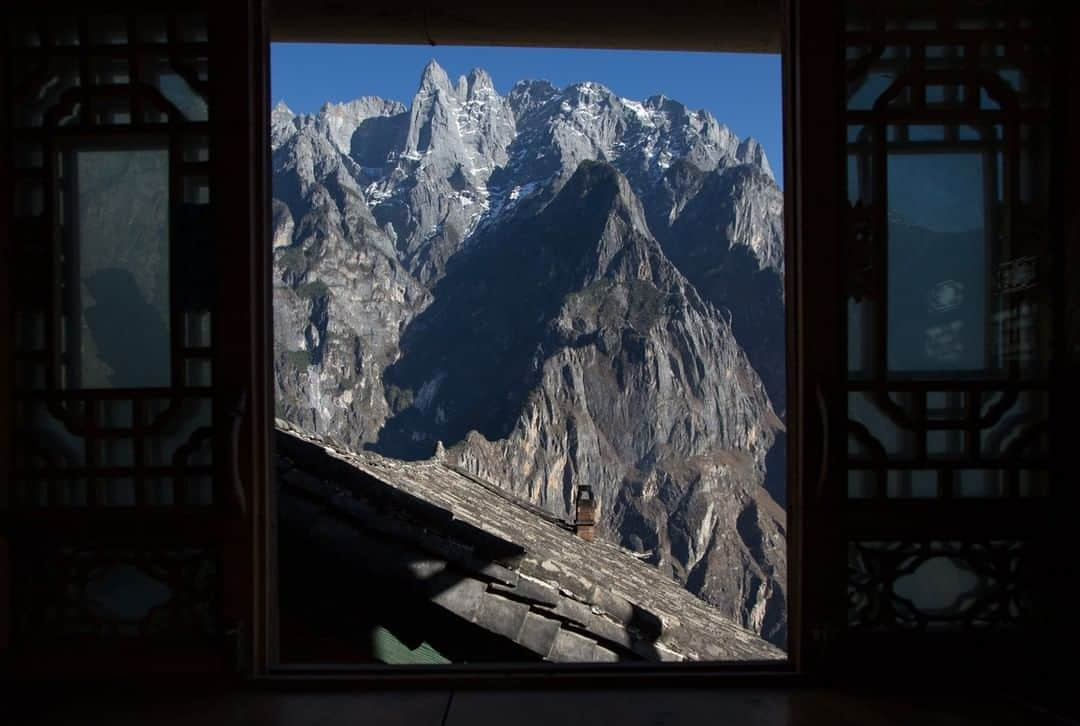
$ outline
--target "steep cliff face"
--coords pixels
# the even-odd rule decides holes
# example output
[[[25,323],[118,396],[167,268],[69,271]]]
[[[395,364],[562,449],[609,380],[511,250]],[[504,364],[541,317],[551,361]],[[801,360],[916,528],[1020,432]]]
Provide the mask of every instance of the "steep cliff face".
[[[782,194],[765,168],[747,163],[706,172],[682,159],[666,171],[659,183],[649,190],[646,206],[650,228],[656,235],[672,262],[683,272],[702,296],[727,314],[736,337],[765,386],[775,410],[783,417],[786,410],[786,371]],[[783,432],[770,451],[765,484],[771,495],[782,504],[786,501],[786,474]]]
[[[426,458],[441,440],[451,460],[566,518],[577,485],[588,483],[600,494],[600,534],[634,551],[737,620],[781,644],[786,633],[784,512],[763,488],[783,427],[769,400],[783,390],[783,317],[780,197],[761,149],[753,140],[740,140],[714,118],[658,96],[641,103],[620,98],[599,84],[583,83],[560,90],[544,82],[520,82],[503,98],[481,70],[452,84],[441,68],[429,63],[411,107],[367,98],[297,118],[281,104],[272,115],[275,176],[275,347],[279,415],[355,448],[369,447],[398,458]]]
[[[429,299],[429,294],[398,262],[392,242],[373,217],[356,180],[356,166],[327,135],[325,119],[282,122],[285,114],[278,108],[273,131],[285,139],[273,152],[275,198],[273,202],[275,379],[277,413],[318,433],[348,433],[348,440],[357,443],[374,439],[390,411],[382,387],[382,370],[397,357],[400,332]]]

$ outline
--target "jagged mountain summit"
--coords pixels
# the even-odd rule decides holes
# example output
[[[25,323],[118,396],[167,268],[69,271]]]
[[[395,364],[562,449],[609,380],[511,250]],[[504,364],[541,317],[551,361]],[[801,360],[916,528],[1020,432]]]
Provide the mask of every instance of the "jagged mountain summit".
[[[409,106],[369,96],[299,116],[281,102],[271,112],[274,176],[275,366],[278,415],[353,449],[369,448],[397,458],[427,458],[441,440],[452,463],[497,483],[560,516],[569,516],[575,485],[590,484],[600,497],[599,535],[637,552],[737,621],[782,645],[787,629],[784,509],[775,501],[783,431],[783,284],[782,199],[763,151],[753,139],[741,140],[706,111],[692,111],[663,95],[633,102],[592,81],[558,89],[544,81],[522,81],[500,96],[487,72],[475,70],[455,82],[432,60]]]

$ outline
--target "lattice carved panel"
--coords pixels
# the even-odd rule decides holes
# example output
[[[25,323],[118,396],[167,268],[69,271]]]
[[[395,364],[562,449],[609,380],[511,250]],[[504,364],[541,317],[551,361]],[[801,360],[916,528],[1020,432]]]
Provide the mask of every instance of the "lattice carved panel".
[[[17,632],[30,639],[146,638],[159,641],[208,640],[220,634],[219,615],[221,586],[220,555],[216,550],[197,547],[131,548],[120,546],[98,547],[69,546],[44,549],[33,548],[22,551],[15,561],[16,585],[15,619]]]
[[[16,427],[17,443],[12,508],[128,507],[151,507],[212,504],[213,445],[212,408],[210,397],[161,398],[156,392],[131,397],[96,400],[91,392],[56,406],[35,398],[17,403]]]
[[[847,377],[837,394],[845,410],[842,497],[849,550],[849,627],[856,631],[941,631],[1015,626],[1030,611],[1021,594],[1029,542],[1017,541],[1010,514],[1029,516],[1051,502],[1052,339],[1056,315],[1054,269],[1057,252],[1051,229],[1051,67],[1046,23],[1019,3],[937,3],[931,13],[905,3],[848,1],[845,5],[844,97],[841,118],[846,130],[844,235]]]
[[[890,541],[856,541],[849,544],[849,564],[848,621],[851,628],[859,631],[1012,628],[1031,616],[1031,605],[1026,596],[1031,583],[1026,581],[1026,550],[1023,542],[1012,541],[961,542],[957,541],[902,542]]]
[[[164,14],[148,12],[134,15],[21,17],[12,22],[7,41],[11,93],[3,102],[11,123],[12,211],[13,316],[10,322],[13,343],[15,463],[5,478],[2,503],[13,508],[204,506],[222,501],[213,473],[223,445],[212,396],[216,284],[212,205],[209,80],[212,70],[205,13]]]

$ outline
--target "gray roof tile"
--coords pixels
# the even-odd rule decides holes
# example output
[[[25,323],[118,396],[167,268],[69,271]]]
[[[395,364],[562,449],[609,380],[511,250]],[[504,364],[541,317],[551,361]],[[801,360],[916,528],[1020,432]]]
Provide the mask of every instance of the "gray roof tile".
[[[518,643],[526,616],[530,609],[528,605],[505,598],[493,593],[487,593],[484,597],[475,622],[490,631],[501,635]]]
[[[278,420],[283,492],[297,492],[284,516],[313,538],[341,540],[348,551],[356,551],[358,567],[379,567],[361,554],[370,546],[383,556],[407,563],[403,570],[424,579],[430,600],[469,621],[500,634],[553,661],[606,661],[627,657],[666,661],[695,660],[774,661],[785,657],[784,652],[731,621],[662,572],[609,542],[582,540],[563,522],[530,504],[516,500],[496,486],[434,460],[410,462],[343,450]]]
[[[518,641],[524,647],[544,657],[548,657],[555,640],[560,630],[559,622],[530,611],[526,616]]]

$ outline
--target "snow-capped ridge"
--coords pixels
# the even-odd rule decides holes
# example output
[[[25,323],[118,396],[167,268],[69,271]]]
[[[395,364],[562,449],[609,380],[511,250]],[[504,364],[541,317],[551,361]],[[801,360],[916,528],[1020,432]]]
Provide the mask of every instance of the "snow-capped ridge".
[[[302,128],[310,127],[328,140],[344,158],[341,163],[406,262],[420,277],[439,276],[447,258],[466,245],[468,236],[497,222],[501,215],[514,213],[520,202],[544,189],[559,190],[584,160],[613,163],[640,197],[680,160],[706,172],[742,165],[754,166],[772,181],[772,172],[760,143],[749,137],[741,139],[706,110],[692,110],[662,93],[640,100],[621,97],[606,85],[595,81],[580,81],[559,89],[547,80],[518,80],[504,96],[497,91],[491,73],[475,67],[453,81],[434,57],[425,65],[409,106],[370,95],[342,103],[326,103],[315,116],[297,116],[281,101],[271,115],[275,148]]]
[[[290,118],[296,115],[283,99],[280,99],[274,106],[271,111],[272,117],[284,118],[286,117]]]

